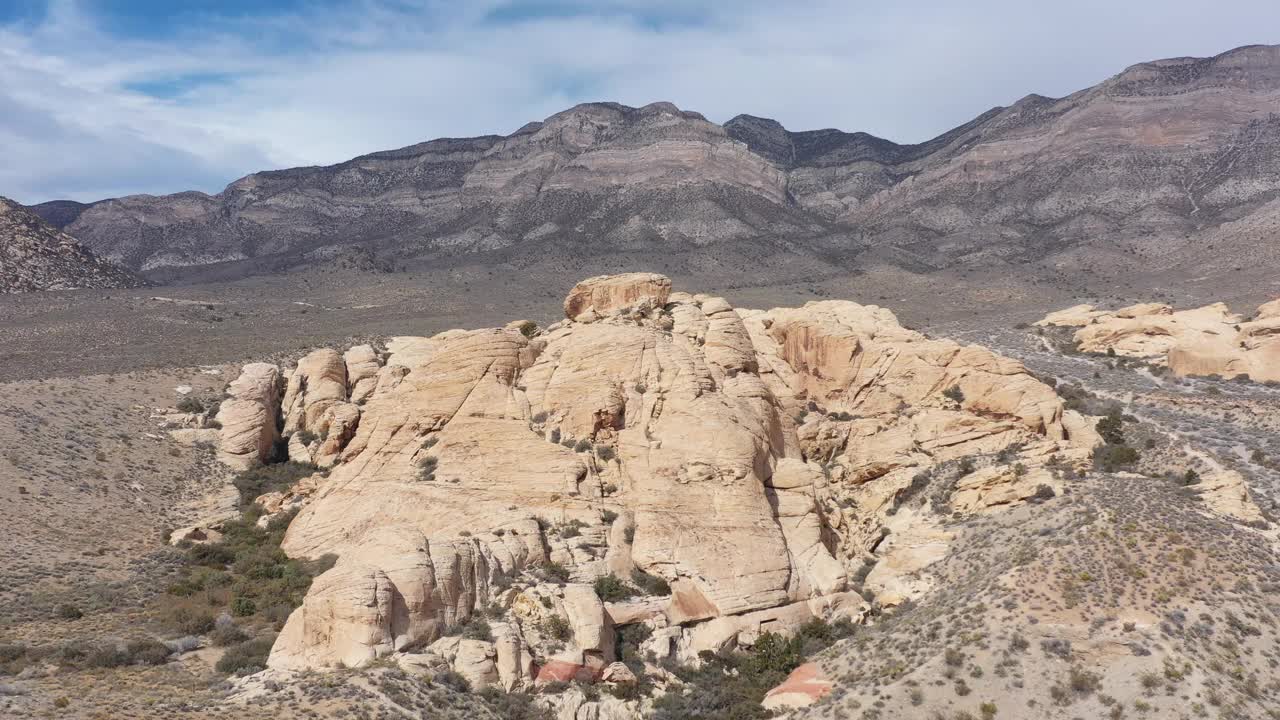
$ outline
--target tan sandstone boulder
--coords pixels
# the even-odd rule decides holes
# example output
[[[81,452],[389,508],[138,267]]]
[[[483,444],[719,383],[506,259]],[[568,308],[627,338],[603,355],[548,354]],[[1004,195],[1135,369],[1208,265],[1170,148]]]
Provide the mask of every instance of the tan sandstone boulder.
[[[219,458],[234,467],[244,468],[270,459],[278,436],[277,425],[280,397],[280,375],[277,366],[265,363],[252,363],[244,367],[240,375],[227,389],[228,398],[221,403],[217,417],[221,427],[219,434]]]
[[[598,276],[582,281],[571,290],[564,303],[565,316],[572,320],[583,322],[607,316],[621,309],[640,306],[647,308],[659,308],[665,304],[671,289],[671,281],[663,276],[651,273],[629,273],[620,275]]]
[[[1048,315],[1036,325],[1078,327],[1072,337],[1081,351],[1137,358],[1153,363],[1167,365],[1174,374],[1181,376],[1246,376],[1260,382],[1280,380],[1280,299],[1262,305],[1247,323],[1221,302],[1194,309],[1176,311],[1168,305],[1151,303],[1132,306],[1111,312],[1094,310],[1091,306],[1079,306]]]
[[[320,425],[325,412],[336,402],[347,400],[347,368],[342,355],[335,350],[323,348],[304,356],[289,377],[282,404],[285,419],[284,434],[292,434],[303,429],[321,434]]]
[[[376,387],[378,374],[382,367],[379,356],[372,346],[366,344],[352,347],[343,354],[347,377],[347,393],[349,401],[358,405],[363,403],[373,392]]]

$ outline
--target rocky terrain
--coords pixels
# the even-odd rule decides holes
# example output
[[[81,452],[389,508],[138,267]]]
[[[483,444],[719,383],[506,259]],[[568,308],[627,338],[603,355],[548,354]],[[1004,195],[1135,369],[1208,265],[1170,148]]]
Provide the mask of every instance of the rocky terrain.
[[[324,261],[337,247],[354,245],[386,267],[425,268],[475,261],[568,264],[662,253],[719,281],[741,267],[773,267],[775,282],[828,277],[884,264],[914,272],[1005,267],[1063,289],[1100,293],[1149,273],[1186,284],[1275,266],[1280,121],[1275,111],[1280,93],[1280,47],[1251,45],[1210,58],[1175,58],[1136,65],[1099,84],[1059,99],[1033,95],[986,113],[928,142],[906,146],[862,133],[787,130],[772,120],[743,115],[719,125],[665,102],[634,108],[608,103],[580,105],[504,136],[438,140],[357,158],[338,165],[254,173],[213,196],[191,191],[162,197],[134,196],[87,204],[49,203],[33,208],[99,253],[157,280],[226,279]]]
[[[225,717],[460,717],[563,718],[794,717],[1261,717],[1274,698],[1276,489],[1276,394],[1262,383],[1177,379],[1102,353],[1061,354],[1047,330],[992,317],[939,324],[927,335],[903,328],[887,309],[831,299],[760,312],[684,291],[659,274],[594,277],[569,291],[560,321],[377,339],[244,364],[11,384],[10,433],[38,424],[69,433],[7,454],[6,477],[66,467],[7,499],[26,529],[0,620],[0,710],[13,715]],[[121,505],[103,531],[82,509],[86,491]],[[81,570],[50,573],[34,562],[55,545]],[[111,432],[76,438],[77,417]],[[144,450],[147,468],[112,468]],[[75,483],[96,465],[87,490]]]
[[[1248,320],[1231,312],[1225,304],[1218,303],[1200,308],[1175,312],[1171,306],[1158,303],[1137,304],[1111,312],[1096,309],[1090,305],[1080,305],[1050,314],[1035,325],[1050,328],[1080,328],[1071,333],[1070,351],[1104,354],[1113,357],[1134,358],[1167,368],[1178,376],[1211,376],[1280,383],[1280,308],[1280,301],[1273,300],[1261,306]]]
[[[503,137],[437,140],[332,166],[252,174],[219,193],[47,203],[32,210],[1,201],[0,281],[23,292],[0,296],[0,499],[9,532],[0,547],[0,717],[639,720],[758,718],[1275,718],[1280,639],[1280,403],[1275,266],[1280,48],[1253,45],[1216,56],[1147,62],[1061,100],[1031,96],[918,146],[833,130],[797,132],[749,115],[718,125],[670,105],[581,105]]]
[[[144,281],[122,268],[96,256],[65,233],[56,230],[39,217],[10,200],[0,197],[0,294],[50,290],[97,288],[125,288],[142,286]]]

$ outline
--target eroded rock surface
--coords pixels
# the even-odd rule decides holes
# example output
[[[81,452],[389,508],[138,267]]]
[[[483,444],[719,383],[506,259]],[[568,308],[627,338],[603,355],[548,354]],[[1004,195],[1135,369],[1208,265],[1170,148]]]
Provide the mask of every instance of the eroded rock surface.
[[[1038,326],[1077,327],[1072,337],[1079,350],[1141,359],[1155,364],[1166,365],[1175,374],[1181,376],[1246,376],[1258,382],[1280,381],[1280,300],[1263,304],[1248,321],[1231,311],[1225,304],[1217,303],[1199,308],[1177,311],[1168,305],[1153,303],[1139,304],[1107,312],[1084,304],[1053,313],[1038,322]]]
[[[993,512],[1024,501],[1044,483],[1061,484],[1045,466],[1083,460],[1097,440],[1086,422],[1016,362],[978,347],[931,339],[901,327],[888,309],[837,301],[766,311],[737,310],[720,298],[671,291],[667,278],[641,273],[586,280],[565,301],[567,320],[543,331],[528,323],[389,340],[385,357],[365,347],[311,353],[291,372],[283,408],[290,453],[333,468],[263,500],[268,512],[300,506],[281,547],[294,557],[338,556],[336,567],[319,577],[275,644],[269,664],[282,669],[358,666],[392,655],[415,667],[451,667],[479,684],[517,688],[562,679],[599,679],[616,659],[615,628],[641,622],[651,629],[642,652],[688,663],[702,651],[751,646],[763,632],[788,632],[814,618],[862,618],[869,608],[853,578],[868,564],[879,564],[865,586],[891,604],[925,592],[927,565],[946,554],[951,535],[937,530],[925,509],[899,511],[924,472],[945,475],[963,459],[978,458],[981,467],[955,479],[946,498],[949,513]],[[501,634],[458,640],[457,631],[492,606],[504,611]],[[638,598],[604,603],[591,583],[608,575],[645,588]],[[305,432],[319,436],[307,446],[297,441]]]

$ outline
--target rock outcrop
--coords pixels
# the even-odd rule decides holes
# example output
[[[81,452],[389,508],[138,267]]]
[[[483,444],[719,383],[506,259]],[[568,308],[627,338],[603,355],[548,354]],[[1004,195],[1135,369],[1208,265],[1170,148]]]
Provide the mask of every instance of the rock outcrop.
[[[1227,378],[1245,376],[1259,382],[1280,381],[1280,300],[1261,305],[1249,321],[1233,313],[1222,303],[1177,312],[1169,305],[1150,303],[1131,306],[1114,311],[1106,311],[1083,305],[1052,313],[1036,324],[1043,327],[1076,327],[1073,339],[1080,351],[1136,358],[1155,364],[1166,365],[1175,374],[1181,376],[1219,376]]]
[[[69,235],[51,226],[34,213],[10,200],[0,197],[0,294],[37,291],[97,288],[124,288],[145,286],[146,282],[123,268],[100,258]]]
[[[252,363],[244,367],[239,377],[228,386],[226,399],[220,405],[217,419],[221,426],[219,438],[219,455],[226,463],[242,469],[271,459],[278,434],[278,424],[280,409],[280,372],[276,366],[265,363]]]
[[[834,301],[766,311],[737,310],[720,298],[675,292],[663,276],[632,274],[586,280],[569,293],[565,321],[541,330],[529,324],[390,339],[384,362],[367,348],[310,353],[291,373],[284,403],[290,456],[307,454],[332,470],[263,500],[268,512],[300,506],[281,547],[293,557],[338,556],[336,567],[319,577],[278,638],[269,663],[283,669],[358,666],[392,655],[417,668],[451,667],[479,684],[512,688],[557,680],[602,678],[616,659],[615,628],[642,622],[652,630],[642,650],[656,657],[696,662],[699,651],[751,646],[763,632],[787,632],[814,618],[862,618],[868,607],[851,578],[867,564],[885,560],[875,586],[893,603],[925,591],[927,564],[945,554],[950,535],[935,531],[929,503],[950,502],[947,513],[993,512],[1028,498],[1027,479],[1060,484],[1045,467],[1085,459],[1096,440],[1084,421],[1018,363],[981,348],[928,338],[900,326],[888,309]],[[975,457],[983,467],[922,507],[901,508],[921,477]],[[503,609],[503,629],[488,640],[454,633],[491,606]],[[611,575],[608,583],[640,586],[640,598],[604,603],[592,583]],[[894,555],[923,537],[934,543],[927,552]],[[326,435],[306,447],[294,447],[303,432]],[[352,395],[368,380],[372,384],[358,405]],[[1025,471],[1001,471],[1016,460]]]

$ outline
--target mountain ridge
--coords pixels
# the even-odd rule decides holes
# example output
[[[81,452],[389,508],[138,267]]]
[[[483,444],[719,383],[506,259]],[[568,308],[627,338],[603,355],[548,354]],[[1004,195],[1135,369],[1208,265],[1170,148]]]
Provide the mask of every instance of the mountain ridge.
[[[136,287],[146,283],[125,270],[99,258],[68,235],[57,230],[12,200],[0,196],[0,294],[49,290]]]
[[[790,131],[774,120],[741,114],[720,125],[665,101],[634,108],[611,102],[583,103],[505,135],[438,139],[363,155],[338,164],[262,171],[237,180],[215,195],[194,192],[110,199],[83,206],[45,203],[33,208],[105,256],[141,272],[199,273],[203,267],[252,260],[255,267],[290,268],[335,245],[359,244],[394,262],[423,262],[446,257],[567,258],[637,251],[689,252],[726,243],[746,257],[766,257],[780,239],[799,246],[793,251],[850,272],[872,256],[921,272],[980,263],[1038,264],[1064,274],[1086,269],[1094,257],[1125,267],[1192,268],[1206,261],[1274,261],[1273,253],[1255,243],[1206,256],[1200,249],[1239,234],[1239,222],[1267,234],[1280,226],[1280,212],[1266,204],[1280,195],[1280,117],[1273,111],[1280,96],[1280,46],[1252,45],[1207,58],[1175,58],[1136,64],[1092,87],[1055,99],[1032,93],[919,144],[901,144],[865,133],[827,129]]]

